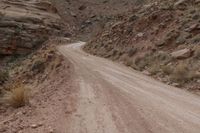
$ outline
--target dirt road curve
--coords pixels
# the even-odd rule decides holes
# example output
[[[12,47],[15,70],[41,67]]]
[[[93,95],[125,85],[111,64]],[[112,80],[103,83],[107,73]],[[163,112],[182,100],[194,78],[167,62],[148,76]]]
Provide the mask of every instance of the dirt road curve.
[[[105,59],[86,54],[79,48],[85,43],[81,42],[59,47],[59,51],[73,63],[76,73],[76,82],[80,87],[76,112],[71,115],[71,123],[67,124],[70,129],[66,132],[73,133],[200,133],[200,98],[187,92],[163,84],[128,68],[122,65],[109,61]]]

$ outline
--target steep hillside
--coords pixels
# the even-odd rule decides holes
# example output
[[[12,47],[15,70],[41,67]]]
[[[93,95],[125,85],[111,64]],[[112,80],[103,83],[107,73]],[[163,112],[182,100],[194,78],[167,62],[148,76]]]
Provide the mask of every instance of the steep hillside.
[[[60,16],[58,15],[57,10],[50,1],[38,0],[2,0],[0,3],[0,40],[1,38],[0,45],[0,105],[5,102],[1,99],[7,95],[7,90],[11,94],[13,88],[17,88],[18,84],[24,86],[28,84],[32,84],[33,82],[37,82],[38,80],[43,81],[42,78],[44,79],[47,78],[43,76],[45,69],[46,71],[46,76],[51,73],[55,66],[54,62],[58,64],[61,62],[59,56],[55,52],[55,44],[49,41],[54,39],[60,36],[68,36],[68,31]],[[59,45],[59,42],[55,43]]]
[[[57,36],[66,36],[68,31],[60,16],[58,15],[57,10],[51,2],[47,0],[8,0],[1,0],[0,3],[0,61],[0,91],[3,84],[9,79],[10,75],[10,70],[14,67],[12,66],[16,66],[21,63],[16,60],[26,60],[29,54],[33,53],[34,51],[41,47],[43,43],[49,39],[54,38]]]
[[[115,22],[109,23],[107,25],[102,32],[99,32],[96,37],[89,42],[84,48],[84,50],[93,54],[114,60],[117,60],[133,68],[144,72],[144,73],[152,75],[166,83],[181,87],[186,88],[192,91],[198,91],[200,88],[199,84],[200,84],[200,36],[199,37],[200,29],[200,2],[197,0],[172,0],[170,1],[164,1],[152,3],[128,12],[122,16],[118,17]]]
[[[54,1],[52,0],[54,4],[57,8],[59,13],[68,25],[70,27],[75,31],[76,31],[76,35],[75,33],[76,38],[80,38],[83,40],[88,40],[95,35],[98,31],[102,29],[107,22],[110,22],[114,20],[116,15],[124,13],[131,9],[137,5],[142,5],[148,1],[149,0],[58,0]]]

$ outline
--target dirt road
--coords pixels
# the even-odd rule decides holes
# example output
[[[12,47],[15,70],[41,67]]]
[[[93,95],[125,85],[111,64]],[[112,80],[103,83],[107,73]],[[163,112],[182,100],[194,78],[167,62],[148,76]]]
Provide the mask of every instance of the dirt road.
[[[84,45],[84,41],[59,47],[59,51],[71,61],[75,67],[76,79],[75,83],[80,86],[78,95],[76,111],[70,116],[70,123],[67,123],[68,129],[67,133],[141,133],[200,133],[200,98],[187,92],[178,89],[159,82],[149,77],[143,75],[138,72],[116,63],[109,61],[105,59],[89,55],[81,50],[81,46]]]

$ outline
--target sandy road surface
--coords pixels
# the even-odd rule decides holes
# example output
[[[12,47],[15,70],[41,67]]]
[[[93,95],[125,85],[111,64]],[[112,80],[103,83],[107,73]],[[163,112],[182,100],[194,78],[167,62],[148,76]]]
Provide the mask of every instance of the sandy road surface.
[[[59,47],[59,51],[71,61],[75,67],[76,77],[76,82],[80,87],[78,94],[78,100],[76,112],[70,116],[70,123],[68,123],[68,129],[67,133],[200,133],[200,98],[187,92],[163,84],[126,67],[122,65],[109,61],[105,59],[86,54],[79,48],[85,43],[81,42]]]

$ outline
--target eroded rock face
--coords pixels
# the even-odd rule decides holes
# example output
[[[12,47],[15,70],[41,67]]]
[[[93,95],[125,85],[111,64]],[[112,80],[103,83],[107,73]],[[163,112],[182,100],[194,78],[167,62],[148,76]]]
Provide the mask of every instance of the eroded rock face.
[[[26,54],[31,52],[34,49],[38,47],[51,36],[56,35],[54,36],[61,35],[62,33],[63,27],[61,22],[61,18],[56,14],[57,12],[56,8],[51,4],[51,2],[44,0],[2,0],[0,3],[0,55]]]

